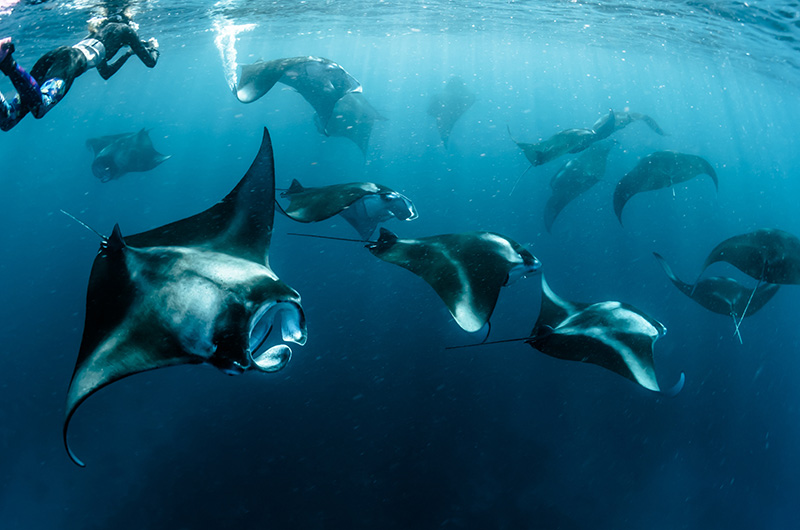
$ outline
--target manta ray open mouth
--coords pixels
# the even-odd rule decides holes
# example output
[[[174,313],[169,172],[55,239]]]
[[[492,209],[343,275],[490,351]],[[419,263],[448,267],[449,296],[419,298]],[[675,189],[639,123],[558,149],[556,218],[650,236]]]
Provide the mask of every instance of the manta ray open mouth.
[[[250,333],[250,349],[248,354],[254,368],[263,372],[276,372],[282,369],[290,360],[292,351],[288,345],[281,343],[270,344],[275,342],[271,332],[277,323],[280,328],[282,341],[290,341],[303,346],[306,342],[307,334],[304,314],[300,305],[295,302],[284,301],[268,304],[262,307],[252,320],[253,324]],[[250,367],[240,367],[245,370]]]

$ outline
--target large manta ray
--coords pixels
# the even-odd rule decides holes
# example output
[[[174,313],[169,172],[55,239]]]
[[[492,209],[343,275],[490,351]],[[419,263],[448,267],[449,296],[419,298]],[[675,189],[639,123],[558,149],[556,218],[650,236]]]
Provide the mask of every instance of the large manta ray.
[[[639,113],[614,111],[613,115],[606,115],[597,120],[591,129],[598,131],[603,131],[607,136],[626,127],[635,121],[642,121],[650,127],[653,131],[664,137],[666,134],[655,121],[654,119],[647,115]],[[608,127],[607,124],[611,118],[615,119],[613,127]]]
[[[640,160],[638,164],[618,182],[614,194],[614,210],[621,224],[622,211],[626,203],[635,195],[642,192],[667,188],[679,183],[687,181],[701,174],[708,174],[713,181],[716,189],[718,189],[718,182],[714,168],[704,159],[698,156],[670,151],[661,151],[652,153]]]
[[[366,154],[373,128],[376,121],[387,121],[370,103],[361,92],[351,92],[346,94],[336,102],[331,116],[325,125],[319,115],[315,115],[315,122],[320,133],[328,136],[343,137],[348,139],[357,145],[364,155]]]
[[[767,283],[759,285],[751,297],[751,289],[743,285],[734,279],[727,277],[711,277],[698,280],[694,285],[681,281],[675,274],[669,265],[659,253],[653,253],[655,257],[672,283],[684,294],[708,310],[719,314],[731,316],[734,322],[736,334],[741,342],[741,337],[739,330],[741,320],[746,316],[751,316],[761,309],[778,291],[780,285]],[[745,313],[748,307],[749,300],[749,312]]]
[[[92,166],[92,173],[104,183],[119,178],[129,172],[142,172],[151,170],[172,156],[158,153],[155,149],[147,131],[143,128],[138,133],[126,133],[87,139],[86,144],[93,152],[95,157]]]
[[[110,383],[139,372],[175,365],[207,363],[228,374],[239,374],[249,370],[273,372],[281,369],[291,357],[291,349],[285,344],[270,345],[272,327],[280,328],[282,340],[304,344],[306,339],[305,321],[298,293],[281,281],[268,266],[268,255],[274,215],[274,165],[270,138],[265,128],[260,149],[252,165],[239,183],[223,200],[202,213],[148,231],[123,238],[118,226],[103,241],[93,265],[89,281],[84,331],[76,365],[68,390],[63,434],[65,445],[74,463],[83,466],[70,449],[67,439],[68,426],[77,407],[92,394]]]
[[[762,282],[777,284],[800,284],[800,239],[790,233],[776,229],[759,229],[752,232],[732,237],[720,243],[710,252],[703,265],[703,271],[712,264],[721,261],[729,263],[748,275]]]
[[[248,103],[255,101],[264,95],[278,82],[288,85],[298,91],[314,108],[321,122],[323,129],[327,127],[337,102],[348,93],[361,92],[362,88],[359,82],[338,64],[324,58],[309,56],[303,56],[266,61],[261,61],[248,65],[243,65],[239,81],[234,90],[237,97],[241,102]]]
[[[359,235],[365,239],[370,237],[379,223],[395,218],[402,220],[412,220],[417,218],[418,214],[414,205],[407,197],[385,186],[369,182],[360,182],[332,185],[314,188],[305,188],[295,179],[281,197],[288,198],[291,203],[282,211],[293,220],[305,223],[319,222],[339,214],[358,231]]]
[[[524,154],[532,166],[539,166],[566,154],[571,153],[577,153],[587,148],[595,142],[608,137],[614,130],[614,113],[612,109],[607,117],[603,129],[599,130],[582,128],[568,129],[560,132],[543,141],[534,144],[519,142],[512,137],[513,141],[522,149]]]
[[[475,96],[473,92],[468,89],[465,83],[461,78],[456,76],[449,79],[443,92],[432,97],[428,108],[428,115],[435,118],[440,137],[445,147],[447,147],[451,132],[455,124],[460,118],[475,102]]]
[[[614,140],[606,142],[601,142],[593,145],[582,153],[578,158],[571,160],[564,164],[552,178],[550,184],[553,193],[546,203],[544,214],[545,227],[549,233],[555,219],[567,204],[592,187],[602,179],[605,173],[607,158],[610,150],[615,144]]]
[[[654,369],[653,350],[655,341],[666,333],[665,326],[634,307],[617,301],[608,301],[589,304],[573,302],[562,299],[551,290],[543,276],[541,307],[539,316],[530,337],[524,341],[541,352],[556,358],[595,364],[625,377],[649,390],[661,392]],[[682,373],[679,382],[664,394],[675,395],[682,389],[686,377]]]
[[[421,277],[437,292],[460,327],[468,332],[478,331],[488,323],[497,301],[501,287],[510,283],[518,277],[538,271],[542,264],[529,251],[511,239],[492,232],[473,232],[440,235],[417,239],[398,239],[395,234],[382,227],[378,241],[367,246],[370,252],[378,258],[404,268]]]

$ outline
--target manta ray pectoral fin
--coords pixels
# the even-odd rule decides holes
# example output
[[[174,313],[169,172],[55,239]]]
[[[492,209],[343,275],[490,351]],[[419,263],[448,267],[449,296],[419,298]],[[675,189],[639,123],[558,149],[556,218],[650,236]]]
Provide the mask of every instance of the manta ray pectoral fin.
[[[201,245],[206,249],[228,253],[263,264],[267,261],[275,210],[274,165],[271,139],[265,127],[260,148],[249,169],[233,190],[221,201],[199,214],[144,232],[127,237],[129,244],[137,248],[156,246],[190,246]]]
[[[484,324],[484,328],[486,328],[486,334],[484,338],[481,342],[481,344],[485,344],[487,341],[491,333],[491,321],[487,321],[485,325]]]
[[[691,298],[693,295],[697,284],[692,285],[682,281],[675,274],[671,267],[661,255],[653,251],[653,255],[661,266],[667,276],[674,285],[683,293]]]
[[[597,137],[597,141],[603,139],[611,135],[615,130],[615,123],[616,119],[613,109],[610,109],[605,121],[601,127],[594,131]]]
[[[619,181],[615,190],[613,198],[613,205],[615,213],[621,226],[623,225],[621,216],[625,204],[638,192],[630,182],[626,181],[627,174],[623,179]]]
[[[653,118],[648,115],[640,115],[640,119],[650,127],[653,131],[662,136],[669,136],[661,128]]]
[[[279,61],[259,61],[249,65],[242,65],[240,78],[234,92],[238,100],[244,103],[250,103],[264,96],[279,80],[283,75],[287,66]]]
[[[120,134],[110,135],[94,138],[86,139],[86,145],[94,154],[96,156],[104,149],[110,145],[123,138],[130,137],[131,133],[122,133]]]
[[[94,393],[114,382],[134,374],[159,368],[184,364],[193,364],[201,361],[190,357],[176,353],[175,345],[165,336],[156,339],[155,334],[146,338],[138,335],[142,333],[123,323],[115,332],[111,334],[91,351],[82,350],[79,354],[79,360],[68,389],[66,410],[63,428],[63,441],[70,458],[79,466],[84,467],[83,462],[75,456],[68,442],[68,431],[71,420],[78,407]],[[94,332],[87,321],[87,327],[84,332],[84,340]],[[143,343],[147,345],[146,349],[141,347]]]
[[[718,180],[717,175],[713,167],[709,162],[704,159],[698,157],[700,162],[701,167],[701,171],[709,175],[714,183],[716,189],[718,192]]]
[[[549,328],[550,332],[573,313],[580,309],[574,304],[560,297],[553,292],[546,280],[544,274],[542,274],[542,292],[540,313],[531,335],[538,338],[543,337],[546,329]]]
[[[675,397],[679,393],[680,393],[683,388],[685,384],[685,373],[681,372],[679,379],[676,384],[667,390],[661,391],[659,393],[665,397],[670,398]]]

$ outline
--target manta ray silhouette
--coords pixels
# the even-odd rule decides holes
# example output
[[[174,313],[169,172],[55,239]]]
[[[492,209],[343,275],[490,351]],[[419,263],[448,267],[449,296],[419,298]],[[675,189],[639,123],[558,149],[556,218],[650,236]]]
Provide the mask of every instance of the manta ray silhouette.
[[[679,183],[687,181],[699,175],[706,174],[710,176],[715,186],[718,191],[718,182],[716,173],[711,164],[701,157],[672,151],[660,151],[652,153],[640,160],[638,164],[619,181],[615,189],[613,200],[614,210],[621,225],[622,223],[622,210],[629,200],[635,195],[640,193],[669,187]]]
[[[358,146],[364,156],[366,156],[375,121],[388,121],[368,101],[362,93],[353,91],[346,94],[337,101],[333,109],[330,119],[325,125],[319,115],[315,113],[315,120],[319,133],[329,137],[342,137],[348,139]]]
[[[666,326],[631,305],[616,301],[589,303],[572,302],[561,298],[552,291],[542,276],[542,295],[540,315],[529,338],[525,342],[541,352],[556,358],[595,364],[625,377],[649,390],[661,392],[655,373],[653,348],[656,341],[666,333]],[[675,396],[683,387],[685,377],[682,372],[677,385],[663,393]]]
[[[790,233],[777,229],[759,229],[752,232],[731,237],[717,245],[708,255],[702,267],[701,275],[712,264],[718,262],[727,262],[758,281],[756,286],[752,291],[740,318],[739,323],[743,319],[752,303],[757,302],[756,297],[762,283],[786,285],[800,285],[800,239]]]
[[[511,138],[523,152],[533,168],[549,162],[568,153],[577,153],[589,147],[594,143],[607,137],[614,132],[615,121],[612,109],[605,119],[598,122],[602,124],[602,129],[573,128],[558,132],[547,139],[536,143],[519,142],[512,137]],[[509,134],[511,136],[510,128],[508,128]]]
[[[552,193],[546,204],[544,214],[545,227],[550,233],[554,221],[563,209],[573,200],[591,188],[601,180],[605,174],[607,158],[610,150],[616,143],[613,139],[594,144],[583,152],[578,158],[571,160],[564,164],[552,178],[550,182]]]
[[[507,237],[491,232],[471,232],[455,234],[446,234],[417,239],[400,239],[387,229],[382,227],[378,241],[367,246],[370,252],[378,258],[406,269],[425,280],[441,298],[460,327],[469,332],[476,332],[488,323],[497,301],[501,287],[509,284],[519,277],[537,272],[541,267],[541,262],[526,249]]]
[[[741,344],[740,324],[743,318],[755,314],[776,294],[780,286],[776,284],[764,283],[760,284],[751,295],[751,289],[732,278],[726,277],[712,277],[700,279],[693,285],[680,280],[666,261],[659,253],[653,253],[655,257],[672,283],[684,294],[709,311],[719,314],[732,316],[735,328],[735,332]]]
[[[635,121],[641,121],[647,125],[653,131],[662,136],[667,135],[652,117],[641,113],[620,111],[616,111],[612,114],[606,115],[597,120],[591,129],[598,131],[604,131],[603,135],[601,135],[601,139],[628,126]],[[608,120],[613,118],[614,122],[613,129],[607,126]]]
[[[366,239],[370,237],[379,223],[395,218],[399,220],[414,220],[419,216],[413,203],[405,196],[383,185],[370,182],[358,182],[332,185],[320,187],[303,187],[295,178],[287,190],[281,193],[281,197],[289,199],[290,203],[283,211],[287,216],[296,221],[306,223],[322,221],[338,214],[354,227],[362,238]]]
[[[443,144],[447,148],[451,132],[456,123],[466,111],[470,109],[476,99],[475,95],[466,85],[462,78],[455,76],[448,80],[443,93],[433,94],[428,107],[428,115],[434,118]]]
[[[311,104],[318,116],[323,130],[327,128],[337,102],[346,94],[363,91],[360,83],[342,67],[329,59],[311,56],[302,56],[266,61],[260,61],[253,64],[243,65],[238,85],[234,88],[234,93],[241,102],[249,103],[263,97],[278,81],[293,88]]]
[[[145,172],[153,169],[171,157],[171,155],[163,155],[155,150],[147,130],[142,129],[136,133],[126,133],[87,139],[86,144],[94,153],[95,157],[92,164],[92,173],[103,182],[117,179],[129,172]]]
[[[608,301],[593,303],[583,303],[568,301],[555,294],[542,275],[542,292],[540,313],[530,336],[447,348],[453,349],[511,342],[523,342],[545,354],[558,359],[594,364],[618,374],[650,390],[671,397],[676,395],[684,388],[685,374],[681,373],[679,380],[672,388],[662,392],[656,378],[653,349],[656,341],[666,333],[666,326],[631,305],[616,301]]]
[[[275,198],[273,152],[268,132],[265,128],[261,146],[250,168],[238,184],[223,200],[202,213],[141,233],[124,237],[117,225],[110,236],[104,237],[89,278],[84,331],[76,365],[68,390],[63,433],[65,446],[74,463],[84,466],[69,447],[67,434],[70,421],[77,408],[92,394],[115,381],[140,372],[175,365],[208,363],[228,374],[240,374],[249,370],[273,372],[281,369],[291,358],[291,348],[281,343],[273,344],[272,328],[281,329],[281,339],[303,345],[306,340],[305,318],[298,293],[279,279],[268,265],[268,257],[273,223]]]

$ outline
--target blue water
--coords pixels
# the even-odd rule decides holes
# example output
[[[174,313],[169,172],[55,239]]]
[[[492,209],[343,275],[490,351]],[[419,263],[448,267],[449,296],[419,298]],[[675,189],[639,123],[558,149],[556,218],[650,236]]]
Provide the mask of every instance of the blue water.
[[[559,2],[273,2],[254,10],[250,2],[165,2],[140,4],[140,34],[158,37],[163,55],[151,71],[133,59],[108,82],[91,72],[79,77],[68,96],[41,121],[28,117],[0,138],[0,293],[0,529],[276,528],[345,529],[617,529],[794,528],[798,522],[800,418],[798,288],[785,286],[761,312],[744,320],[740,346],[729,317],[708,312],[673,288],[650,253],[660,252],[687,282],[695,278],[707,253],[723,239],[765,226],[800,234],[797,126],[800,120],[796,40],[800,15],[797,2],[621,2],[616,4]],[[304,227],[277,217],[270,260],[275,273],[302,294],[310,337],[284,370],[274,375],[225,376],[208,366],[185,366],[140,374],[113,384],[88,400],[72,420],[71,443],[88,467],[71,464],[60,442],[65,400],[83,329],[86,283],[99,240],[58,211],[65,209],[106,234],[117,222],[128,235],[197,213],[219,200],[238,182],[256,153],[264,125],[273,137],[278,187],[296,178],[309,186],[370,179],[409,195],[421,213],[418,221],[386,224],[404,238],[474,230],[499,231],[528,247],[540,260],[551,288],[575,301],[622,300],[662,321],[670,331],[655,346],[657,373],[664,387],[686,372],[686,388],[674,399],[663,399],[598,366],[559,361],[516,343],[461,350],[443,348],[477,340],[459,329],[430,287],[407,271],[376,259],[356,244],[295,238],[286,234],[297,230],[352,238],[352,229],[341,219]],[[362,83],[365,97],[389,120],[376,125],[366,157],[347,139],[322,137],[315,128],[312,109],[299,95],[279,85],[259,101],[244,106],[228,90],[215,28],[255,23],[236,40],[238,62],[313,54],[337,61]],[[542,217],[551,177],[566,158],[530,170],[509,194],[528,162],[506,133],[529,143],[567,128],[589,126],[610,108],[650,114],[669,135],[660,137],[638,122],[617,133],[604,181],[565,208],[548,235]],[[99,2],[3,3],[0,34],[15,37],[18,62],[29,67],[45,50],[78,41]],[[643,156],[663,148],[700,155],[717,168],[719,192],[707,177],[632,198],[619,226],[610,201],[616,182]],[[85,138],[136,130],[149,127],[156,149],[173,157],[154,170],[104,184],[92,175]],[[526,336],[538,317],[540,278],[528,278],[503,289],[492,322],[492,338]],[[452,75],[461,76],[478,97],[443,147],[426,106]],[[720,264],[712,270],[754,285],[744,274]]]

